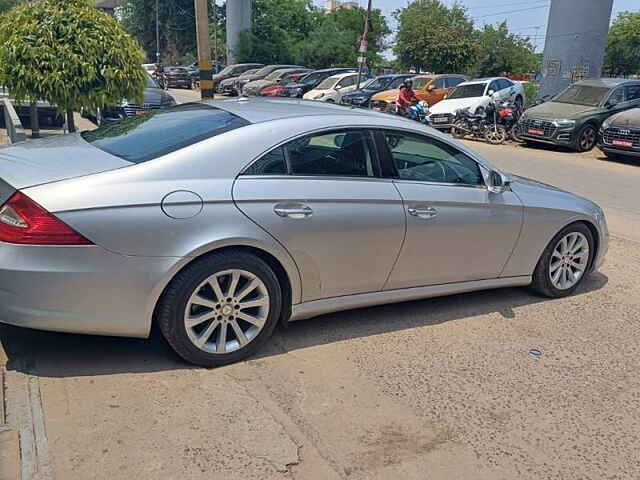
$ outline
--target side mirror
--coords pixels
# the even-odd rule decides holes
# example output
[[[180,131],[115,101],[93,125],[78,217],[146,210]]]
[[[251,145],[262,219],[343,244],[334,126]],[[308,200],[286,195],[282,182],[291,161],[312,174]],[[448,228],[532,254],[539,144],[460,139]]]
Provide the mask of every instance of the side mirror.
[[[431,91],[435,90],[435,86],[432,84],[431,84],[427,87],[427,91],[429,92],[433,92]]]
[[[490,171],[488,177],[488,190],[493,193],[500,194],[505,192],[508,188],[508,182],[506,178],[500,173],[496,171]]]
[[[494,95],[495,91],[492,89],[490,89],[489,91],[488,89],[487,96],[491,96],[490,97]]]

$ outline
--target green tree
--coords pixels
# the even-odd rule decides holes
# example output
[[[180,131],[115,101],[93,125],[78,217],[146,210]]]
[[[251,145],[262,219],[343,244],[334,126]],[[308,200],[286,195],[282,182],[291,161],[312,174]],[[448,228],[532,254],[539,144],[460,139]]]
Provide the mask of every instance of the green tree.
[[[497,76],[506,73],[537,73],[540,68],[540,58],[535,52],[535,48],[528,38],[509,33],[507,23],[503,22],[500,26],[486,25],[478,34],[480,49],[479,60],[475,68],[475,75],[480,76]]]
[[[340,9],[335,12],[324,14],[319,18],[318,25],[305,41],[297,44],[295,50],[296,61],[307,66],[317,68],[333,66],[353,66],[357,64],[358,49],[364,26],[365,11],[361,9]],[[384,60],[381,55],[387,45],[385,40],[391,32],[385,18],[379,10],[374,10],[372,13],[367,58],[369,65],[380,65]]]
[[[0,0],[0,14],[1,14],[9,10],[18,4],[20,0]]]
[[[87,0],[41,0],[20,5],[0,17],[0,84],[4,85],[18,102],[42,99],[66,112],[70,130],[74,131],[73,111],[82,107],[95,108],[118,103],[124,98],[134,98],[141,100],[146,81],[146,75],[140,66],[143,60],[143,54],[138,45],[112,17],[99,11]]]
[[[468,71],[476,61],[479,48],[472,21],[467,16],[466,9],[456,2],[452,7],[448,7],[440,0],[414,0],[409,5],[394,12],[394,16],[398,22],[398,29],[394,51],[404,66],[414,68],[418,71],[430,71],[436,73],[463,73]]]
[[[620,75],[624,76],[640,73],[640,12],[621,12],[614,21],[609,33],[605,56],[604,67],[605,71],[614,76]]]

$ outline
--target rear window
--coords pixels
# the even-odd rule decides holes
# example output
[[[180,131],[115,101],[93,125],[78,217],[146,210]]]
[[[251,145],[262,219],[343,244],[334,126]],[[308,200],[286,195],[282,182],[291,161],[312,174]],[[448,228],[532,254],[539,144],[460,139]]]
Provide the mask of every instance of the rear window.
[[[133,163],[141,163],[151,160],[229,131],[249,125],[247,120],[215,107],[202,104],[184,104],[175,107],[154,111],[135,117],[128,118],[120,122],[103,126],[95,130],[81,133],[83,138],[94,146],[106,152]]]

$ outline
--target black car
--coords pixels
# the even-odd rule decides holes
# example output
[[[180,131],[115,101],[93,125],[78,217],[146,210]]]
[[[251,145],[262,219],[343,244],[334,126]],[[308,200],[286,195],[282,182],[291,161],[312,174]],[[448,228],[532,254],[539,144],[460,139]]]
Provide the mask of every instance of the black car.
[[[605,154],[608,158],[622,157],[626,156],[640,158],[640,108],[634,108],[609,117],[604,121],[600,130],[598,140],[598,146]],[[640,86],[638,86],[638,94],[640,97]]]
[[[368,108],[372,96],[379,92],[399,88],[404,81],[415,76],[415,74],[390,74],[379,76],[362,86],[363,88],[343,95],[341,102],[342,104]]]
[[[242,92],[243,88],[247,83],[252,82],[257,80],[261,80],[265,78],[277,70],[292,68],[306,68],[298,65],[275,65],[268,65],[263,67],[253,74],[248,76],[242,76],[235,80],[233,84],[233,88],[238,94]]]
[[[186,68],[182,67],[166,67],[164,70],[164,74],[166,82],[168,88],[185,88],[192,89],[194,85],[192,77],[190,73]]]
[[[249,70],[257,69],[258,68],[262,68],[265,64],[255,63],[245,63],[243,64],[235,64],[229,65],[223,69],[217,74],[212,76],[214,90],[217,90],[221,82],[227,79],[241,75]]]
[[[342,73],[357,72],[357,68],[332,68],[330,69],[316,70],[301,78],[298,82],[285,85],[280,93],[280,97],[286,97],[301,98],[304,94],[313,89],[325,79],[331,76]]]
[[[150,111],[168,107],[176,105],[174,98],[167,92],[159,87],[151,77],[147,77],[147,85],[143,93],[143,104],[139,104],[131,100],[123,100],[120,105],[107,107],[101,109],[91,110],[83,109],[81,113],[82,116],[89,119],[99,126],[103,124],[116,122],[128,117],[132,117],[145,114]]]

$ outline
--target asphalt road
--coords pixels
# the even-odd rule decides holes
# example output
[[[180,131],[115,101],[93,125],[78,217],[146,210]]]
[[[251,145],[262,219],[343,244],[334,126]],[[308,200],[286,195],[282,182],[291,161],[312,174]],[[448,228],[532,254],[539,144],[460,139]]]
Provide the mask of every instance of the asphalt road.
[[[9,424],[22,434],[23,478],[86,479],[376,479],[483,480],[544,479],[563,480],[640,479],[640,250],[638,193],[640,164],[603,161],[597,156],[468,142],[501,168],[565,188],[598,201],[606,210],[614,236],[603,270],[589,277],[574,297],[552,301],[534,296],[525,289],[503,289],[345,312],[294,323],[286,330],[277,332],[267,348],[251,361],[213,370],[190,367],[177,359],[156,332],[150,341],[58,334],[0,326],[0,339],[7,353],[7,412]]]

